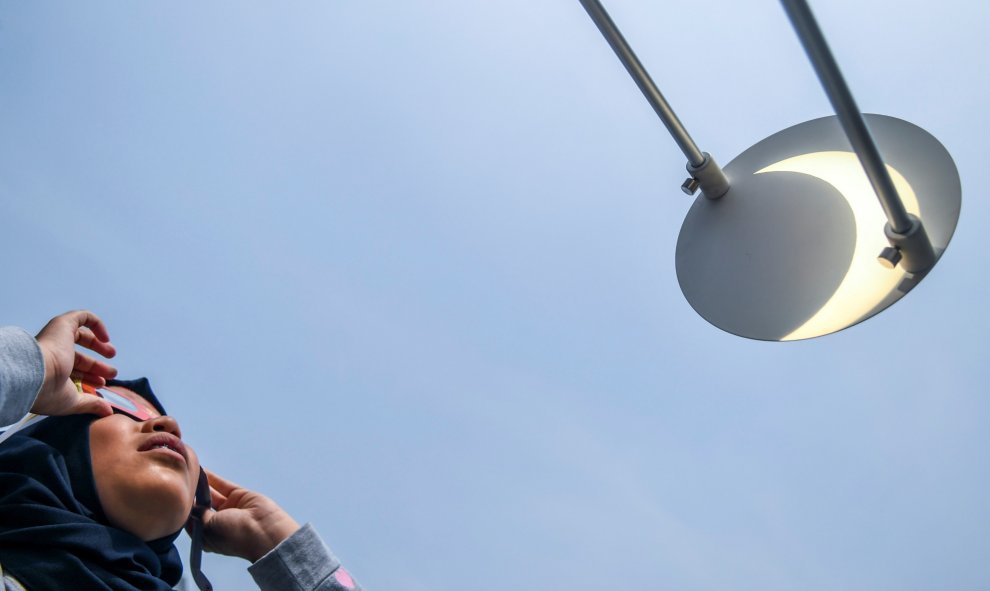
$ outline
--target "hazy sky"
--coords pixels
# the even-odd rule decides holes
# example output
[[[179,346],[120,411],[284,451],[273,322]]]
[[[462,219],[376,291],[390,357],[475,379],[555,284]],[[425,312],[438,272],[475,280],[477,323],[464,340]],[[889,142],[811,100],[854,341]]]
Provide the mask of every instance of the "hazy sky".
[[[108,322],[124,376],[147,375],[208,467],[276,499],[301,521],[311,521],[367,590],[608,589],[693,590],[986,589],[990,421],[986,221],[988,61],[984,40],[990,4],[972,1],[821,0],[812,4],[863,110],[907,119],[936,135],[954,156],[963,182],[963,212],[954,241],[931,277],[892,309],[857,327],[820,339],[783,345],[749,341],[721,332],[696,315],[680,294],[673,264],[678,230],[691,201],[679,191],[685,161],[576,0],[400,3],[370,1],[161,3],[0,0],[0,224],[4,268],[0,321],[37,331],[52,314],[91,307]],[[777,2],[604,2],[698,143],[724,163],[768,134],[829,113],[829,106]],[[249,588],[242,560],[209,556],[204,568],[219,591]]]

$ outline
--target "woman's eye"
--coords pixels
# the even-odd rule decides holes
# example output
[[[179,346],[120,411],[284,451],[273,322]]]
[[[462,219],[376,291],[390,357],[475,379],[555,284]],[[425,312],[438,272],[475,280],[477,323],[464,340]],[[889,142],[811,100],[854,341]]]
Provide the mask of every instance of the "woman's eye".
[[[128,413],[116,408],[113,409],[114,414],[118,414],[126,417],[136,422],[143,422],[142,420]]]

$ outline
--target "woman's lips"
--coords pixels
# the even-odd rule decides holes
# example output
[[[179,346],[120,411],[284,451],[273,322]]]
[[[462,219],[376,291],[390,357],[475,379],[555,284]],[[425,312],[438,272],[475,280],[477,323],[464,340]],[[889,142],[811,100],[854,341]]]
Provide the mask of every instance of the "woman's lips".
[[[181,440],[177,437],[168,433],[159,432],[151,435],[148,438],[138,449],[139,452],[158,452],[180,457],[184,462],[188,462],[188,454],[184,445]]]

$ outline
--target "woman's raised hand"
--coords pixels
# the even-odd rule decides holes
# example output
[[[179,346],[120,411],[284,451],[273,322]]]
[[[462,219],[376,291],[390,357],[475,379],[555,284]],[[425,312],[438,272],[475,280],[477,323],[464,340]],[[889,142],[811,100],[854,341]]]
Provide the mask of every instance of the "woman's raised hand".
[[[116,353],[103,322],[93,313],[86,311],[72,311],[55,317],[35,336],[44,358],[44,381],[31,411],[37,414],[48,415],[93,414],[104,416],[112,414],[112,408],[106,401],[96,396],[80,393],[72,380],[78,379],[99,387],[105,385],[106,380],[117,376],[116,368],[76,350],[75,345],[88,349],[106,358],[112,358]]]
[[[204,547],[207,551],[244,558],[254,563],[300,528],[299,524],[270,498],[239,486],[206,469],[211,489],[213,511],[208,511],[203,515]]]

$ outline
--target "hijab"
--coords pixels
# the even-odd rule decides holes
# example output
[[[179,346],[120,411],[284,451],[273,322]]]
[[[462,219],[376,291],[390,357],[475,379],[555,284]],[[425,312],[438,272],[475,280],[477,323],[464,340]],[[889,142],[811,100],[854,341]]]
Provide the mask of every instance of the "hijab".
[[[0,446],[0,564],[30,591],[60,590],[67,587],[105,591],[169,591],[181,578],[182,564],[173,542],[182,531],[147,543],[131,533],[110,526],[97,495],[90,454],[89,427],[97,417],[89,414],[63,417],[49,417],[15,434]],[[110,385],[128,387],[152,403],[159,412],[166,414],[146,379],[130,381],[111,381]]]

